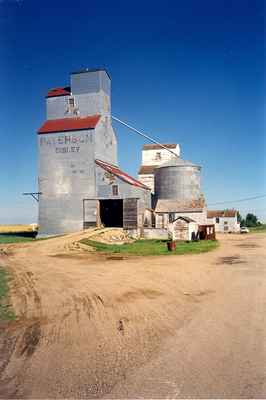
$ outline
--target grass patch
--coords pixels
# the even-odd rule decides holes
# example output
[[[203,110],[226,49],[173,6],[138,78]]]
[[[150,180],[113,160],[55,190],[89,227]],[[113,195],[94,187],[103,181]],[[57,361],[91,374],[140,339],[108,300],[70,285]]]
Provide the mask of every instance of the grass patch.
[[[1,235],[0,233],[0,244],[18,243],[23,242],[27,242],[37,240],[35,239],[30,237],[26,237],[13,235]]]
[[[255,227],[251,227],[249,228],[250,232],[255,233],[262,233],[264,232],[265,234],[266,230],[266,224],[263,224]]]
[[[13,320],[15,319],[15,315],[11,307],[8,303],[8,297],[7,299],[8,293],[8,286],[9,278],[8,273],[4,268],[0,266],[0,322],[2,321]]]
[[[5,234],[3,235],[0,234],[0,244],[6,244],[19,243],[36,241],[40,241],[52,239],[64,236],[63,234],[61,235],[57,235],[44,237],[36,238],[24,236],[8,235]]]
[[[218,247],[218,241],[182,242],[177,243],[175,251],[168,251],[167,246],[167,241],[159,240],[138,240],[133,243],[128,243],[120,245],[115,245],[102,243],[94,241],[87,239],[82,239],[81,243],[88,245],[96,249],[96,251],[107,253],[117,253],[144,256],[150,256],[152,255],[156,256],[161,255],[173,255],[192,254],[196,254],[210,251]]]

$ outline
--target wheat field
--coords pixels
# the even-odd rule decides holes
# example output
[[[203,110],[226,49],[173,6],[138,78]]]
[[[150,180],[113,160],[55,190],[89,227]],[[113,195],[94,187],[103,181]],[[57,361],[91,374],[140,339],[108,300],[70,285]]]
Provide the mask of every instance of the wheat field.
[[[12,234],[24,232],[30,232],[37,231],[38,229],[38,225],[36,224],[19,224],[1,225],[0,223],[0,234],[3,234],[12,233]]]

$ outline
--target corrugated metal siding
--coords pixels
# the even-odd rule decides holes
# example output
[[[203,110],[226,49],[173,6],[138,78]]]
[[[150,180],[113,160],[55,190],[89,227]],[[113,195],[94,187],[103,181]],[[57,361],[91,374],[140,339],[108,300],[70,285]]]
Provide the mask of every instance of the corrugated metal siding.
[[[139,188],[129,184],[114,175],[109,173],[101,168],[100,166],[96,166],[96,175],[97,197],[100,198],[104,198],[108,199],[115,198],[122,198],[120,199],[129,198],[139,198],[146,208],[150,208],[151,204],[150,197],[151,199],[150,192],[144,189]],[[118,185],[118,196],[112,196],[112,185]],[[109,189],[104,189],[104,187],[109,187]]]
[[[110,118],[106,117],[103,117],[99,124],[96,126],[95,143],[95,159],[100,159],[104,161],[108,162],[112,164],[117,164],[117,141],[116,136],[112,127]]]
[[[90,198],[96,196],[95,179],[94,148],[94,134],[89,131],[78,131],[64,134],[60,133],[39,135],[38,139],[39,145],[39,191],[42,192],[39,203],[39,217],[40,233],[47,234],[70,232],[81,229],[83,220],[82,211],[82,202],[84,198]]]
[[[52,97],[46,99],[47,109],[47,119],[51,120],[54,119],[68,118],[79,117],[83,117],[95,115],[110,115],[111,110],[110,103],[110,97],[102,91],[101,92],[88,94],[88,93],[70,96]],[[74,98],[75,105],[73,108],[69,107],[69,98]]]
[[[75,104],[81,117],[84,116],[98,114],[103,115],[110,114],[110,97],[106,95],[103,91],[101,91],[97,93],[92,93],[88,94],[88,93],[76,95],[74,96],[75,100]]]
[[[59,97],[55,97],[47,98],[46,101],[46,114],[47,120],[57,119],[69,117],[66,114],[66,108],[68,100],[70,96],[61,96]]]
[[[95,93],[99,92],[100,88],[100,71],[93,71],[95,72],[88,71],[90,72],[86,72],[71,74],[71,90],[74,95],[76,94]]]
[[[105,71],[100,71],[101,87],[104,92],[109,96],[111,95],[111,81],[109,77]]]
[[[167,167],[155,169],[155,187],[156,197],[159,199],[169,199],[188,200],[199,199],[201,195],[200,174],[200,167],[188,166],[176,167],[172,167]]]
[[[73,94],[97,93],[102,89],[109,97],[111,92],[111,82],[109,77],[107,73],[103,70],[99,70],[97,71],[91,71],[71,74],[71,90]]]

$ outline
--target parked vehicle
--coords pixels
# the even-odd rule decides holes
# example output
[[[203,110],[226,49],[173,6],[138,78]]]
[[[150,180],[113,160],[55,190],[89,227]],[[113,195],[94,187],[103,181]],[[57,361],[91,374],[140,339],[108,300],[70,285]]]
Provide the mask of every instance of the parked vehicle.
[[[241,234],[245,233],[249,233],[249,229],[246,227],[242,227],[240,228],[240,232]]]

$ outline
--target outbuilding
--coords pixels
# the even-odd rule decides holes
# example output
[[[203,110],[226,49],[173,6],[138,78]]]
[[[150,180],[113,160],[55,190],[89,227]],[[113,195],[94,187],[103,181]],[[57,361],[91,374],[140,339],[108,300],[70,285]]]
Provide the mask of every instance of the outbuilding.
[[[229,209],[225,210],[208,210],[207,213],[207,218],[208,224],[214,224],[215,226],[215,230],[216,232],[227,233],[235,233],[240,231],[240,224],[237,220],[237,210],[233,209]]]
[[[198,223],[192,219],[188,217],[178,217],[178,218],[174,220],[170,225],[169,223],[169,231],[172,236],[172,240],[175,241],[189,241],[194,240],[197,238],[198,234]]]

